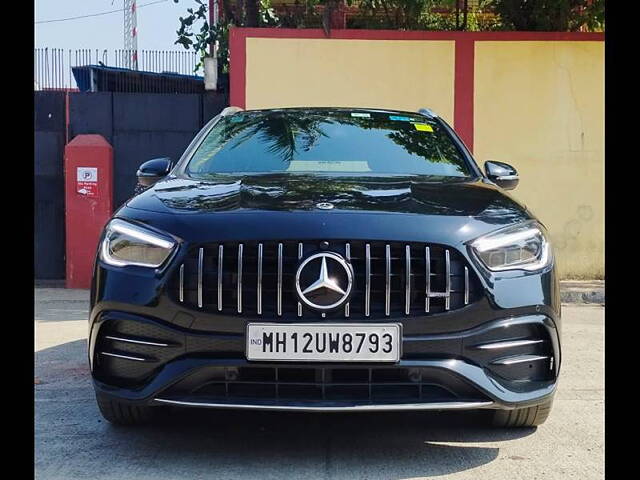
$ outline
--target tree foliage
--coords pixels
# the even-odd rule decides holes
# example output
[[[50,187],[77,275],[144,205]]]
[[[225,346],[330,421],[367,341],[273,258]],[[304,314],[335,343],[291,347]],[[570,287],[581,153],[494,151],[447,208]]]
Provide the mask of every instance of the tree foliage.
[[[209,25],[208,0],[187,0],[196,4],[194,8],[186,8],[187,15],[179,17],[180,26],[176,32],[177,38],[174,43],[181,45],[186,49],[191,49],[200,54],[200,60],[193,70],[196,71],[203,65],[204,57],[210,54],[211,45],[217,42],[219,66],[221,73],[226,73],[228,69],[228,30],[231,25],[250,27],[265,26],[278,27],[277,19],[270,5],[271,0],[220,0],[219,5],[221,12],[220,19],[217,25]],[[176,4],[181,0],[173,0]]]
[[[604,26],[604,0],[493,0],[494,8],[501,18],[505,29],[514,30],[537,31],[575,31],[585,27],[590,30],[602,30]]]
[[[208,0],[183,0],[191,5],[179,19],[179,26],[175,43],[200,53],[199,69],[212,44],[217,41],[220,72],[224,74],[228,71],[229,54],[228,47],[228,31],[230,26],[257,27],[316,28],[323,27],[329,33],[330,16],[343,2],[346,6],[357,9],[357,14],[349,20],[348,28],[374,28],[409,30],[462,30],[473,31],[496,30],[553,31],[574,31],[581,30],[604,31],[604,0],[480,0],[474,9],[468,12],[460,11],[460,6],[466,4],[459,0],[296,0],[295,4],[282,7],[277,14],[273,7],[277,0],[220,0],[221,19],[217,26],[209,25]]]

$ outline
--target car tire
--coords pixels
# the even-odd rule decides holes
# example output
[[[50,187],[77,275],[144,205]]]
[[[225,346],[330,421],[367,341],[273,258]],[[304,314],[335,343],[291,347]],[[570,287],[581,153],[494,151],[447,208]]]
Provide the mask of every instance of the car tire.
[[[138,425],[148,423],[153,417],[153,407],[132,405],[115,400],[110,399],[99,394],[96,394],[96,398],[99,409],[104,419],[116,425]]]
[[[520,428],[537,426],[543,424],[547,419],[550,413],[553,402],[552,400],[542,404],[530,407],[510,410],[497,410],[493,412],[492,423],[493,427]]]

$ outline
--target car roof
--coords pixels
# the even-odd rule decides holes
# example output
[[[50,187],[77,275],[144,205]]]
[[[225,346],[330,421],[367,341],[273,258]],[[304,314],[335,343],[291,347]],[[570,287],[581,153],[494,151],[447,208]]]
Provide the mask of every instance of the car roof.
[[[425,109],[418,111],[409,111],[388,109],[359,107],[289,107],[260,109],[251,109],[243,110],[236,107],[228,107],[237,110],[232,113],[239,113],[244,112],[248,113],[253,112],[265,112],[263,113],[284,111],[293,112],[316,112],[320,113],[325,112],[334,112],[338,111],[343,112],[380,113],[393,114],[416,115],[434,118],[432,117],[436,115]]]

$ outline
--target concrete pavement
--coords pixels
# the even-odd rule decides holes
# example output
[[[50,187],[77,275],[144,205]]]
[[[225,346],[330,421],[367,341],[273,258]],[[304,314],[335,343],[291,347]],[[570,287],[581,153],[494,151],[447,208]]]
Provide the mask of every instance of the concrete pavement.
[[[483,413],[302,414],[197,410],[175,410],[156,424],[137,428],[115,427],[102,420],[95,404],[86,359],[88,292],[80,290],[36,289],[36,386],[36,478],[43,479],[256,479],[310,478],[333,479],[408,479],[436,477],[451,479],[601,479],[603,475],[603,345],[604,309],[599,306],[563,306],[563,364],[559,388],[550,418],[538,429],[491,429],[482,425]]]

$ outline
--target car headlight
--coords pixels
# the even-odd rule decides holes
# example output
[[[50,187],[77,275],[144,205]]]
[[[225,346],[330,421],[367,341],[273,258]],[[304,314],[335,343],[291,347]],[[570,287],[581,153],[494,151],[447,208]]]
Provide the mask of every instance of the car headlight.
[[[139,226],[115,218],[107,225],[105,235],[101,247],[101,257],[106,263],[117,266],[127,266],[132,265],[155,268],[160,267],[172,253],[176,245],[175,241],[168,236],[164,236]]]
[[[486,268],[492,271],[519,270],[533,271],[542,269],[551,263],[552,257],[550,244],[546,238],[543,227],[535,221],[530,221],[508,227],[476,239],[470,245],[474,254]]]

